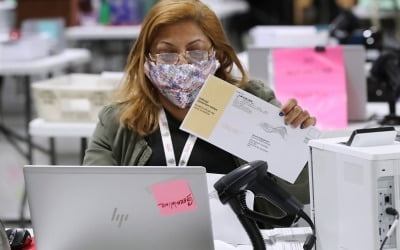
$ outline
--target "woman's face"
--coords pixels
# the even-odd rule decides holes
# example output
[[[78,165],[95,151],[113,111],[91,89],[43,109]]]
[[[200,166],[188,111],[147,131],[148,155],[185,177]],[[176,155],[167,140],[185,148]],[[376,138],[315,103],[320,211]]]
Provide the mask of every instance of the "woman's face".
[[[192,63],[184,57],[186,51],[200,50],[209,51],[212,45],[212,43],[195,22],[189,21],[184,21],[178,23],[166,26],[161,28],[156,35],[150,49],[150,54],[153,56],[162,53],[176,53],[180,55],[174,64],[183,64]],[[159,94],[159,98],[162,105],[179,120],[183,120],[190,107],[182,108],[177,106],[162,94]]]
[[[163,27],[156,33],[156,37],[150,48],[150,53],[153,55],[161,53],[176,53],[180,54],[179,60],[177,64],[189,63],[184,57],[185,51],[198,50],[203,50],[207,51],[211,49],[212,43],[196,23],[192,21],[185,21]]]

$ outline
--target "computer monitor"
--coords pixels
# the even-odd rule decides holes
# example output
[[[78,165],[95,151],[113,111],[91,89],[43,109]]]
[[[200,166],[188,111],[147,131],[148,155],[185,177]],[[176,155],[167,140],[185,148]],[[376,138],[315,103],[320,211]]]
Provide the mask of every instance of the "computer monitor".
[[[367,119],[367,112],[366,108],[367,100],[367,87],[365,69],[365,61],[366,55],[365,48],[361,45],[344,45],[343,48],[346,77],[348,104],[348,121],[363,121]],[[259,46],[250,46],[248,49],[248,68],[250,76],[264,81],[273,87],[274,83],[273,79],[272,48]]]

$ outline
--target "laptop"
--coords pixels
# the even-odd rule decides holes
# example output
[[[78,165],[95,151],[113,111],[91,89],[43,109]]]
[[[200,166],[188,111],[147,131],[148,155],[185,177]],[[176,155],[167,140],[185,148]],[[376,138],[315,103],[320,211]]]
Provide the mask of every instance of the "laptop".
[[[214,250],[206,175],[204,167],[158,167],[80,166],[42,166],[26,165],[23,170],[27,191],[33,229],[37,250],[50,250],[59,249],[72,250],[109,249],[196,250]]]
[[[365,68],[365,63],[366,55],[365,48],[361,45],[342,45],[343,49],[345,65],[348,101],[348,121],[364,121],[368,119],[368,116],[366,108],[367,100],[367,88]],[[250,46],[248,49],[248,67],[250,75],[255,78],[258,78],[273,85],[272,64],[272,52],[273,48],[264,46]]]

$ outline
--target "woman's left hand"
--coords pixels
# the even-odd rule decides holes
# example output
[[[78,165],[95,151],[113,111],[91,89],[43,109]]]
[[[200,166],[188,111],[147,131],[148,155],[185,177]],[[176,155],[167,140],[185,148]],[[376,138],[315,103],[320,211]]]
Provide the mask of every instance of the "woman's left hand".
[[[308,127],[316,124],[316,118],[311,116],[307,110],[304,110],[300,107],[295,99],[290,99],[282,106],[281,110],[280,115],[285,117],[284,118],[285,124],[290,125],[295,128],[299,126],[301,127],[299,128],[306,128]]]

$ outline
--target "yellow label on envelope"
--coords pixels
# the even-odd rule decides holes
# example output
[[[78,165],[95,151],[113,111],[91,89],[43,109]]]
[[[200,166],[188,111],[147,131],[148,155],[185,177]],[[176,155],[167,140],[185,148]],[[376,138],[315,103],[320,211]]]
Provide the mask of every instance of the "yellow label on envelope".
[[[191,110],[187,115],[183,122],[182,127],[190,130],[200,136],[204,138],[209,138],[217,123],[221,117],[224,110],[232,98],[236,90],[236,87],[214,76],[209,76],[204,86],[198,96],[196,101],[195,101]]]

